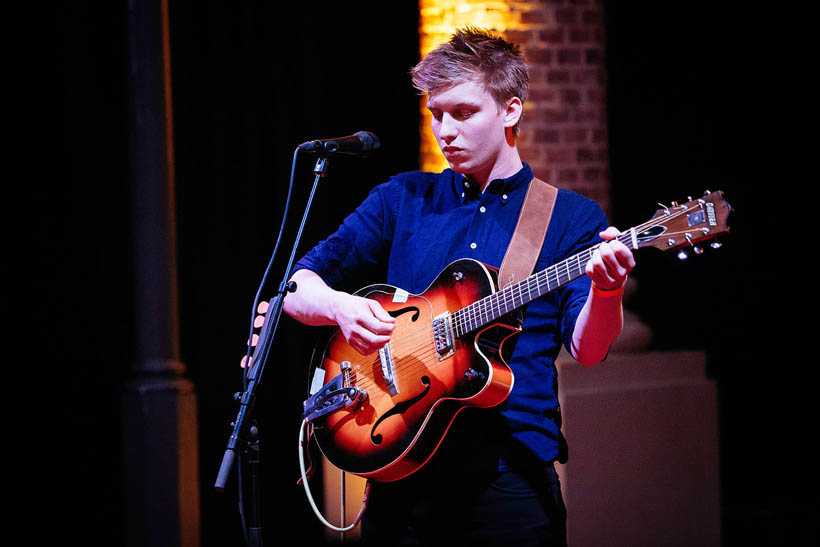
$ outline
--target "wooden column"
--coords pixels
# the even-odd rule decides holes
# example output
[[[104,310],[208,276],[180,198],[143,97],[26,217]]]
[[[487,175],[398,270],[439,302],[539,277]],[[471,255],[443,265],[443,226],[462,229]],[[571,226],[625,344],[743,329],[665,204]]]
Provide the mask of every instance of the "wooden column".
[[[131,109],[131,154],[133,199],[134,274],[137,347],[123,398],[125,521],[125,545],[176,546],[196,546],[200,540],[200,519],[198,479],[198,446],[195,386],[185,376],[186,368],[180,359],[178,313],[173,143],[168,10],[167,0],[129,1],[128,12],[130,53],[129,66]]]

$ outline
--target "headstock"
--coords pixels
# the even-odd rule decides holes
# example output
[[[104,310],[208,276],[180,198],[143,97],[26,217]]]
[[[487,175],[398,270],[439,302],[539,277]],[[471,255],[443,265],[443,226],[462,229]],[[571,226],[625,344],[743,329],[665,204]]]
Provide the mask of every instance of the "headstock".
[[[690,246],[695,254],[701,254],[702,250],[698,243],[708,240],[713,240],[719,236],[729,233],[728,218],[733,208],[725,201],[722,191],[707,192],[701,198],[691,199],[683,204],[673,203],[669,206],[662,206],[649,221],[632,229],[634,233],[629,234],[632,244],[638,248],[653,247],[666,251],[679,250],[678,257],[684,259],[688,256],[683,248]],[[714,248],[719,248],[721,244],[714,240],[711,245]]]

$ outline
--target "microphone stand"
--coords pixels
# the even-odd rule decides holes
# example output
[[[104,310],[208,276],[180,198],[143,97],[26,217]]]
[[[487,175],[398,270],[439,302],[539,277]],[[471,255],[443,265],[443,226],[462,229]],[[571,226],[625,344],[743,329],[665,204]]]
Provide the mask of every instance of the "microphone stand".
[[[261,460],[259,448],[259,431],[257,426],[249,423],[249,419],[255,400],[256,392],[261,381],[271,344],[281,317],[284,298],[288,292],[294,292],[298,289],[294,282],[288,282],[299,244],[319,182],[326,174],[328,164],[326,155],[320,153],[313,170],[314,182],[292,250],[285,274],[275,297],[270,303],[265,322],[259,337],[252,361],[248,363],[249,370],[245,391],[234,395],[240,406],[236,419],[232,424],[233,430],[229,438],[215,484],[216,491],[223,491],[238,453],[251,464],[250,484],[251,492],[250,500],[251,504],[248,541],[252,547],[262,547],[262,529],[260,515],[261,492],[258,479]]]

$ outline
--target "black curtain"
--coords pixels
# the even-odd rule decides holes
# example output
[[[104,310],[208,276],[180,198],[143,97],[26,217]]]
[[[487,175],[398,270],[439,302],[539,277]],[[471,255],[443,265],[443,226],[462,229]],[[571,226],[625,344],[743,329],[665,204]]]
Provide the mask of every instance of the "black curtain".
[[[608,104],[614,222],[620,226],[631,226],[652,215],[655,203],[683,202],[708,190],[722,190],[734,210],[730,223],[732,232],[717,252],[704,245],[705,253],[680,262],[673,253],[641,252],[634,275],[640,288],[632,304],[643,320],[653,327],[655,349],[706,349],[707,375],[717,382],[719,399],[722,524],[724,545],[808,545],[816,542],[817,476],[811,447],[813,403],[803,363],[814,358],[811,329],[802,310],[805,294],[795,281],[800,253],[793,248],[809,225],[804,206],[813,200],[806,150],[810,131],[803,111],[816,100],[804,94],[807,76],[800,67],[808,63],[800,21],[806,14],[754,9],[743,2],[696,4],[644,2],[606,2],[605,8]]]

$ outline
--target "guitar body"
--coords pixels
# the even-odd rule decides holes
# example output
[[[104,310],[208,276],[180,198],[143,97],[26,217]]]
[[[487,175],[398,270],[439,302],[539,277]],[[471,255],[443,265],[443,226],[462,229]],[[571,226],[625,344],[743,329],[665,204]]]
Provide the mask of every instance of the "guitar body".
[[[338,409],[313,421],[314,436],[321,450],[331,463],[347,472],[381,481],[397,480],[417,470],[432,457],[458,412],[467,407],[490,407],[498,405],[507,398],[513,387],[513,374],[501,356],[503,342],[520,331],[520,322],[513,317],[506,316],[478,331],[453,340],[449,352],[437,350],[434,339],[434,318],[453,310],[458,310],[496,291],[496,270],[471,259],[462,259],[450,264],[422,294],[414,295],[388,285],[373,285],[358,291],[357,295],[376,300],[397,320],[389,345],[377,354],[363,356],[351,348],[338,330],[329,340],[320,365],[326,383],[345,375],[351,385],[367,392],[361,403]],[[349,373],[343,373],[342,363],[350,363]]]
[[[303,420],[312,424],[316,442],[331,463],[348,472],[381,481],[395,481],[421,468],[435,452],[457,414],[466,407],[493,407],[504,401],[512,391],[514,377],[503,356],[505,342],[521,330],[521,322],[514,314],[528,303],[585,275],[585,267],[599,246],[593,245],[520,281],[498,288],[496,270],[471,259],[461,259],[450,264],[422,294],[414,295],[388,285],[371,285],[356,294],[378,301],[398,322],[387,346],[374,355],[364,356],[352,349],[338,331],[332,336],[314,373],[310,397],[304,402]],[[620,233],[616,239],[633,250],[648,247],[669,251],[691,247],[696,254],[703,252],[697,244],[729,232],[727,220],[732,209],[720,192],[707,192],[703,197],[659,209],[649,221]]]

